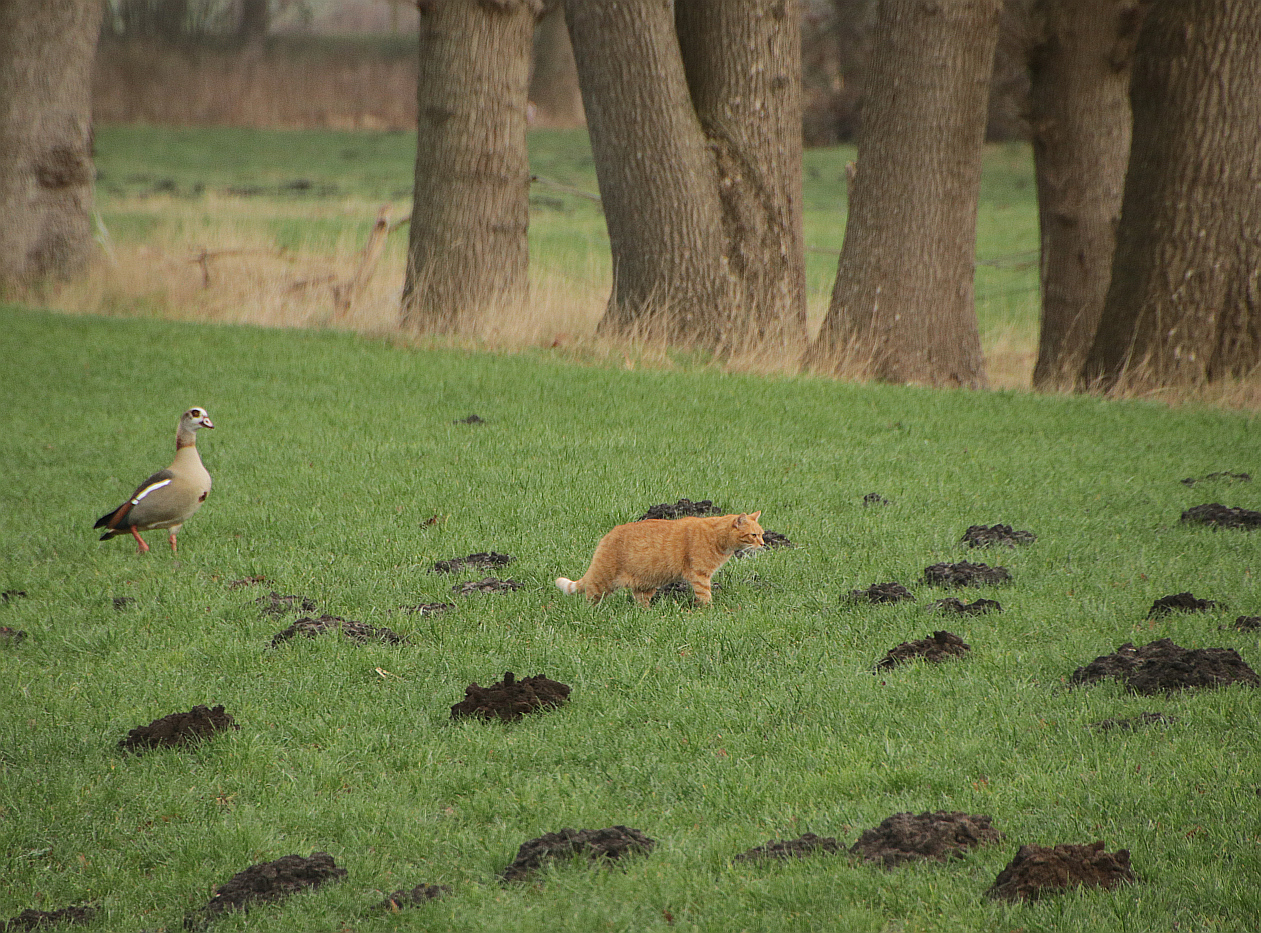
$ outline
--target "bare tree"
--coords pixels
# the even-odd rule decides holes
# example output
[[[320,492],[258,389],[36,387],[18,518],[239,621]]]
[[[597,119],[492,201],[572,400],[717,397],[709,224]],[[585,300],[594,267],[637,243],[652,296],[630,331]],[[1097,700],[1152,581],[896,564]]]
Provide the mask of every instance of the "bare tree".
[[[1031,41],[1028,58],[1031,85],[1029,118],[1034,152],[1041,241],[1041,330],[1033,383],[1038,389],[1072,389],[1094,338],[1108,286],[1130,144],[1131,122],[1129,91],[1131,57],[1148,0],[1033,0],[1031,7]]]
[[[5,0],[0,5],[0,215],[0,284],[74,275],[88,263],[93,245],[91,225],[93,177],[90,93],[92,66],[102,15],[101,0]]]
[[[1140,31],[1135,53],[1131,89],[1134,129],[1111,280],[1097,334],[1081,373],[1089,387],[1194,385],[1249,373],[1261,362],[1261,112],[1261,5],[1254,0],[1154,0]]]
[[[885,0],[880,7],[858,146],[858,162],[851,186],[847,227],[829,310],[805,362],[821,370],[867,376],[889,382],[982,388],[986,383],[973,297],[976,216],[988,94],[1001,0]]]
[[[804,335],[805,302],[800,197],[800,51],[796,0],[750,0],[736,5],[718,0],[677,0],[674,6],[654,0],[567,0],[566,10],[610,238],[615,281],[601,330],[620,335],[654,331],[671,340],[728,352],[773,341],[794,344]]]
[[[528,170],[526,136],[530,52],[535,19],[542,6],[533,0],[428,0],[421,4],[417,158],[409,250],[402,311],[403,325],[414,331],[445,332],[475,327],[490,308],[518,306],[528,295]]]

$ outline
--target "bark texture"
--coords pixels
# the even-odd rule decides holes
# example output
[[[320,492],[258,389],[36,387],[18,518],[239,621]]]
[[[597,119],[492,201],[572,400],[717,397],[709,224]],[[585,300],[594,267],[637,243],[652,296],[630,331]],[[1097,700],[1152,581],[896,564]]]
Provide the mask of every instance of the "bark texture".
[[[802,193],[802,108],[800,12],[796,0],[750,0],[736,5],[724,0],[675,0],[676,27],[692,102],[716,162],[718,191],[723,213],[725,257],[738,291],[726,330],[732,343],[777,344],[801,349],[806,331],[806,307]]]
[[[576,68],[562,5],[557,3],[540,18],[535,30],[533,52],[533,67],[530,85],[530,101],[537,109],[536,122],[544,126],[567,127],[582,126],[584,118]]]
[[[100,0],[3,0],[0,4],[0,215],[0,284],[72,276],[88,264],[93,248],[91,221],[94,175],[91,151],[91,73],[102,13]]]
[[[540,5],[532,0],[429,0],[421,4],[417,158],[407,268],[402,311],[404,327],[417,332],[451,332],[476,327],[491,308],[516,308],[528,296],[528,168],[526,142],[528,89],[532,34]]]
[[[879,9],[871,70],[858,143],[858,163],[851,186],[847,227],[830,307],[806,362],[815,368],[890,382],[980,388],[986,381],[974,306],[975,227],[989,82],[997,34],[1000,0],[886,0]]]
[[[679,0],[673,5],[655,0],[567,0],[566,9],[613,255],[614,283],[601,331],[624,336],[646,334],[727,353],[772,341],[799,341],[804,333],[804,267],[801,242],[800,51],[796,0],[726,4],[709,0]]]
[[[1029,53],[1030,91],[1030,126],[1033,143],[1041,241],[1041,328],[1033,384],[1040,389],[1072,389],[1093,341],[1108,287],[1130,144],[1131,123],[1129,88],[1132,54],[1148,0],[1034,0],[1031,13],[1033,40]]]
[[[1261,74],[1261,5],[1254,0],[1154,0],[1142,27],[1135,52],[1131,89],[1134,131],[1111,281],[1098,331],[1081,376],[1087,386],[1142,388],[1197,384],[1249,373],[1261,360]]]

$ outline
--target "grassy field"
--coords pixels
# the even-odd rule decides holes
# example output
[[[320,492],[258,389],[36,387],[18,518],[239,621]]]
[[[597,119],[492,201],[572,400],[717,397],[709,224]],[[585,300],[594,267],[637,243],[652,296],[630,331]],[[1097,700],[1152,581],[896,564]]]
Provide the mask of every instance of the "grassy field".
[[[395,221],[408,217],[415,155],[415,133],[290,131],[104,126],[96,134],[97,199],[111,259],[86,280],[33,300],[35,304],[96,313],[285,326],[339,327],[377,334],[395,328],[405,260],[406,227],[398,227],[365,294],[348,315],[334,313],[331,284],[353,277],[360,251],[381,206],[390,206]],[[532,301],[525,311],[489,325],[483,337],[492,346],[544,345],[588,340],[604,308],[610,285],[609,245],[603,215],[591,196],[598,191],[586,131],[534,130],[529,139],[531,168],[540,180],[532,187],[530,226]],[[1030,150],[1025,144],[989,147],[978,218],[977,316],[992,383],[999,388],[1028,386],[1037,340],[1037,225]],[[815,329],[826,312],[847,216],[844,165],[856,155],[852,146],[806,151],[804,196],[810,324]],[[783,360],[780,368],[790,372],[796,360]]]
[[[0,528],[7,542],[0,571],[0,623],[28,636],[0,642],[0,914],[94,903],[98,930],[174,930],[237,870],[290,853],[328,852],[350,873],[343,883],[217,922],[216,931],[482,930],[1251,931],[1261,913],[1261,690],[1238,688],[1139,698],[1112,684],[1069,690],[1072,671],[1122,644],[1168,637],[1186,647],[1234,647],[1256,668],[1261,638],[1220,627],[1260,611],[1257,535],[1180,525],[1181,510],[1203,502],[1261,508],[1257,483],[1179,480],[1221,470],[1257,472],[1261,441],[1255,416],[1189,406],[849,385],[808,378],[758,378],[681,365],[669,371],[571,365],[542,350],[509,355],[404,348],[353,334],[56,315],[5,308],[0,379]],[[553,577],[578,575],[606,529],[681,496],[752,511],[799,546],[728,564],[709,610],[670,600],[642,611],[623,593],[594,608],[555,590]],[[990,815],[1005,839],[955,862],[881,870],[834,855],[763,867],[730,861],[746,848],[815,831],[847,845],[893,812],[938,809]],[[181,535],[178,561],[157,532],[145,557],[126,539],[99,544],[91,523],[170,457],[178,413],[204,404],[217,425],[198,439],[215,490]],[[1139,884],[1010,907],[982,895],[1020,845],[1092,842],[1130,850]],[[636,827],[658,842],[653,854],[607,872],[564,864],[523,885],[496,881],[522,842],[553,830],[617,825]],[[509,725],[449,721],[469,682],[490,685],[506,672],[546,675],[574,687],[568,706]],[[321,611],[397,630],[410,646],[361,646],[330,636],[267,648],[296,615],[268,616],[253,600],[270,590],[313,598]],[[198,704],[223,704],[241,727],[195,750],[125,755],[116,746],[132,727]],[[928,564],[972,559],[1009,567],[1014,582],[965,594],[1000,600],[1003,613],[947,618],[926,605],[951,593],[916,582]],[[510,554],[517,593],[456,598],[450,587],[483,574],[434,575],[433,562],[488,549]],[[887,649],[944,627],[973,646],[966,660],[871,673]],[[977,554],[957,544],[968,525],[999,522],[1038,534],[1030,547]],[[424,882],[452,885],[452,896],[396,915],[371,911],[387,892]],[[1155,598],[1185,590],[1226,604],[1213,612],[1145,618]],[[913,589],[915,603],[848,606],[844,593],[895,579]],[[1175,721],[1132,731],[1096,732],[1090,722],[1160,711]],[[454,601],[448,613],[418,618],[399,606]],[[233,589],[231,581],[262,574],[268,582]],[[872,491],[891,504],[863,506]]]

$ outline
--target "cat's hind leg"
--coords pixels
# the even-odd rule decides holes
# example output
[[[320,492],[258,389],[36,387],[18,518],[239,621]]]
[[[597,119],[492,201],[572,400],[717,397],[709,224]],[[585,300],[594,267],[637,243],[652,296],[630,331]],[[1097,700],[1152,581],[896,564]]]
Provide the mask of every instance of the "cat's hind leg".
[[[652,598],[657,592],[656,588],[651,589],[634,589],[632,592],[635,600],[640,606],[647,608],[650,606]]]

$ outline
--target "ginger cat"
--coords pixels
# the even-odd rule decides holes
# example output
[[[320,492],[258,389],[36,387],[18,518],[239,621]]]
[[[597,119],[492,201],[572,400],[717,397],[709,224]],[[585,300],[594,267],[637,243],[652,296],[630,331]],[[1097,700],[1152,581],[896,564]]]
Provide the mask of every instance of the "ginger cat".
[[[750,514],[642,520],[617,526],[605,535],[598,544],[587,572],[577,582],[560,576],[555,583],[566,594],[585,593],[593,604],[615,590],[624,587],[630,588],[636,601],[646,608],[659,587],[680,580],[690,583],[697,601],[706,606],[711,603],[711,580],[714,573],[738,550],[764,545],[760,511]]]

